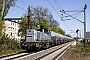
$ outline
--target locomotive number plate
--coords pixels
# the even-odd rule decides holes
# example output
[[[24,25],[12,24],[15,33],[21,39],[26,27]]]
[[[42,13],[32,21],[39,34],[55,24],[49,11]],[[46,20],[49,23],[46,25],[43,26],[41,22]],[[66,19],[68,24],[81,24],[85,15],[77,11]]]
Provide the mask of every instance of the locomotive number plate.
[[[36,47],[39,47],[39,44],[36,44]]]

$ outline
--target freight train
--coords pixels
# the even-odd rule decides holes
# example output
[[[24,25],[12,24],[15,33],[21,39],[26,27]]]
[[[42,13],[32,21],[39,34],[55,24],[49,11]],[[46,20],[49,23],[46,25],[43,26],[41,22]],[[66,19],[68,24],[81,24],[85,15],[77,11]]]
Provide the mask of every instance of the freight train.
[[[32,29],[27,29],[25,33],[22,37],[20,43],[21,48],[28,51],[33,50],[38,50],[43,48],[47,48],[58,45],[68,42],[73,41],[73,38],[62,35],[46,29],[40,29],[36,30]]]

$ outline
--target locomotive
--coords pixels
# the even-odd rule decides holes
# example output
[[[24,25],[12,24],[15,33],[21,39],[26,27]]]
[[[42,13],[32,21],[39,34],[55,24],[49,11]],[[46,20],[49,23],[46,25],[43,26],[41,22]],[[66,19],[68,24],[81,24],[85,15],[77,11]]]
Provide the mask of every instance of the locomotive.
[[[36,30],[32,29],[27,29],[25,33],[22,37],[20,43],[21,48],[28,51],[33,50],[38,50],[42,48],[47,48],[58,45],[64,43],[68,42],[73,41],[73,38],[62,35],[46,29],[40,29]]]

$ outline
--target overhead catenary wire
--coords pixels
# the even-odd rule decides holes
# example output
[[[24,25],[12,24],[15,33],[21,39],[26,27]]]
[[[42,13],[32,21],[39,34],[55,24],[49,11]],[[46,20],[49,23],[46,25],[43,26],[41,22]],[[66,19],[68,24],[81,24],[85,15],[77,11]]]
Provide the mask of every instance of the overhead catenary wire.
[[[82,8],[81,6],[80,8],[75,10],[69,11],[64,11],[62,8],[62,11],[59,11],[67,15],[69,16],[67,17],[72,17],[74,19],[75,19],[80,22],[83,23],[83,22],[76,18],[81,12],[83,12],[83,10],[78,10]],[[76,12],[76,13],[69,15],[71,14],[65,13],[67,12]],[[73,15],[76,15],[75,17],[74,18]],[[79,14],[77,15],[75,14]]]
[[[61,9],[63,8],[59,5],[59,4],[57,0],[55,0],[56,3],[60,10]],[[63,21],[64,24],[69,31],[70,29],[67,24]]]
[[[26,0],[20,0],[21,3],[27,6],[32,6],[26,2],[24,1]]]
[[[21,7],[15,4],[15,6],[22,10],[26,12],[28,12],[28,11]],[[16,16],[17,15],[10,12],[7,12],[11,14],[12,14]]]
[[[14,5],[17,7],[21,9],[26,12],[28,12],[26,10],[17,5]],[[19,15],[9,12],[7,13],[10,13],[12,15],[17,16]],[[13,12],[17,12],[15,11],[13,10]]]
[[[19,15],[9,12],[7,12],[15,16],[17,16]]]
[[[26,10],[21,7],[17,5],[14,5],[17,7],[26,12],[28,11]],[[15,16],[17,16],[17,15],[10,12],[7,12]]]
[[[74,15],[75,19],[78,15],[80,15],[81,12],[77,12],[79,13],[75,16]],[[62,21],[73,20],[73,18],[71,19],[65,19]],[[68,17],[69,17],[69,16],[68,15]],[[70,17],[71,17],[71,16],[70,15]]]
[[[64,11],[67,12],[82,12],[84,11],[79,9],[83,8],[83,6],[79,8],[78,9],[69,11]]]
[[[56,0],[55,1],[56,5],[59,12],[59,8],[57,4]]]
[[[22,10],[27,12],[28,11],[24,9],[17,5],[14,5],[17,7],[21,9],[22,9]]]
[[[56,9],[54,7],[49,0],[47,0],[50,5],[52,6],[56,13],[60,16],[60,15]]]
[[[66,12],[77,12],[71,15],[75,15],[79,13],[79,12],[83,12],[84,11],[79,9],[83,8],[83,6],[75,10],[67,11],[63,11]],[[57,2],[57,3],[59,7],[59,8],[63,10],[59,4],[57,0],[54,1]]]
[[[75,18],[80,15],[81,12],[79,12],[75,17]]]
[[[67,11],[64,11],[63,13],[73,18],[74,19],[75,19],[80,22],[84,24],[85,22],[82,21],[76,18],[81,12],[84,12],[84,10],[78,10],[82,8],[83,7],[80,7],[80,8],[76,10],[68,11],[68,12],[79,12],[78,15],[75,15],[78,13],[72,14],[77,16],[73,17],[72,15],[71,15],[65,12],[67,12]],[[85,6],[87,7],[86,4]],[[56,0],[56,1],[57,1],[58,0]],[[83,9],[84,9],[85,8],[83,8]],[[62,10],[63,10],[63,9],[62,8]]]
[[[29,4],[22,0],[22,3],[28,6],[31,6]]]
[[[59,8],[59,9],[63,9],[62,8],[58,2],[57,0],[54,1],[58,3],[57,4]]]
[[[75,15],[81,12],[79,11],[70,15]]]
[[[60,16],[60,15],[54,7],[49,0],[47,0],[48,2],[53,8],[59,16]]]
[[[63,10],[59,12],[61,12],[64,13],[69,16],[73,18],[74,19],[75,19],[80,22],[83,23],[85,22],[83,22],[78,19],[67,13]]]
[[[51,1],[47,0],[49,3],[53,8],[59,16],[60,16],[60,15],[54,7],[50,2]],[[69,28],[64,21],[63,20],[64,24],[65,25],[66,25],[67,29],[71,30]],[[58,3],[58,1],[57,3],[60,9],[61,8],[62,9]],[[57,0],[56,0],[56,1],[57,1]]]

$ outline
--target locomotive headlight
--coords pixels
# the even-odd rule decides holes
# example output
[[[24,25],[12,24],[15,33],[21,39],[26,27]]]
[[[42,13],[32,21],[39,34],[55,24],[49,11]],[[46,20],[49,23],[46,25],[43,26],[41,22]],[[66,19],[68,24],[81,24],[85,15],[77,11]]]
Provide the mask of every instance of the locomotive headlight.
[[[22,41],[21,40],[21,42],[22,42]]]

